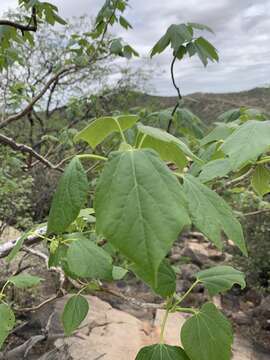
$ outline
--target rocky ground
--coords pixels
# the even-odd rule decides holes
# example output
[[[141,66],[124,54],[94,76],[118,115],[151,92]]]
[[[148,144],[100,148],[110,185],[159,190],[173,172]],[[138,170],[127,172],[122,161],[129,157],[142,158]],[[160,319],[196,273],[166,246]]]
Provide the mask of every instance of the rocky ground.
[[[111,294],[98,294],[98,296],[87,295],[91,311],[75,336],[67,339],[63,339],[63,331],[59,319],[66,301],[67,296],[45,306],[38,311],[19,315],[20,323],[9,339],[7,345],[7,350],[13,349],[29,341],[28,346],[29,350],[25,359],[32,360],[85,360],[133,360],[140,347],[157,342],[160,329],[160,321],[163,310],[150,310],[135,305]],[[268,360],[270,353],[270,297],[263,297],[254,290],[248,288],[243,291],[236,287],[226,295],[213,298],[215,302],[231,320],[234,326],[236,335],[234,346],[234,355],[233,360]],[[170,261],[177,273],[177,292],[183,292],[189,288],[194,279],[194,274],[201,269],[211,265],[228,264],[233,259],[229,252],[222,253],[218,251],[199,233],[191,233],[186,235],[176,243],[169,257]],[[24,264],[32,274],[37,273],[47,280],[36,293],[30,292],[12,294],[14,301],[21,307],[25,307],[39,303],[54,294],[57,286],[57,275],[49,273],[38,258],[31,257],[31,261],[26,257]],[[153,294],[148,287],[130,275],[126,279],[109,286],[113,292],[120,292],[128,298],[135,298],[142,302],[149,303],[157,303],[162,300]],[[185,319],[183,314],[172,314],[169,319],[166,335],[166,342],[174,345],[179,343],[179,330]],[[197,287],[185,305],[200,306],[207,298],[207,294],[202,287]],[[0,281],[10,273],[14,272],[22,259],[21,254],[11,266],[7,266],[3,260],[0,261],[1,271]],[[10,356],[6,360],[24,358],[16,353],[9,352]],[[40,340],[42,335],[45,340]]]

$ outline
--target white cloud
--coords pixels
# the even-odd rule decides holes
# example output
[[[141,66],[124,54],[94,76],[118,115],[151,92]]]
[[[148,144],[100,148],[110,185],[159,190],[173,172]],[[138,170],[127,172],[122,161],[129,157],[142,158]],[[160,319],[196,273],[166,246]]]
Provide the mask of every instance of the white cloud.
[[[237,91],[263,85],[270,81],[270,66],[268,62],[270,50],[270,0],[203,0],[191,0],[183,2],[176,0],[130,0],[131,9],[127,11],[126,16],[133,25],[134,29],[128,32],[124,32],[118,28],[114,31],[137,49],[144,56],[148,56],[152,46],[163,34],[171,23],[177,23],[191,21],[204,23],[212,27],[216,32],[216,36],[209,37],[218,49],[220,54],[220,63],[211,65],[205,70],[198,60],[186,60],[176,65],[176,79],[180,83],[183,93],[188,93],[198,91],[212,92]],[[59,7],[60,14],[67,17],[85,14],[94,16],[105,0],[50,0]],[[152,61],[162,70],[154,73],[152,81],[158,93],[165,95],[175,95],[174,90],[170,81],[169,64],[171,60],[170,52],[168,51]],[[14,5],[15,0],[1,0],[0,12]],[[137,60],[132,60],[131,65],[135,67],[143,65]]]

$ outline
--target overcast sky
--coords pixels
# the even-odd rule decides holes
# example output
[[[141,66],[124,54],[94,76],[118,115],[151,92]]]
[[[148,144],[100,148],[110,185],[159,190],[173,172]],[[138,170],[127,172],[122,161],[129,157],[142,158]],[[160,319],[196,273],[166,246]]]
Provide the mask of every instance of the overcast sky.
[[[170,24],[190,21],[204,23],[215,29],[216,37],[205,33],[219,51],[220,59],[219,63],[210,64],[206,70],[197,59],[188,59],[176,65],[176,79],[181,84],[182,92],[186,94],[196,92],[232,92],[270,84],[270,0],[143,0],[130,0],[131,9],[126,12],[126,17],[133,26],[133,30],[126,32],[117,29],[118,35],[129,43],[144,57],[149,56],[149,52],[154,43],[162,36]],[[84,15],[94,16],[105,0],[49,0],[59,7],[59,14],[65,17]],[[160,69],[153,74],[153,84],[157,94],[174,96],[175,92],[171,84],[169,70],[170,50],[163,55],[158,57],[152,61]],[[18,2],[14,0],[0,0],[0,15],[5,10],[14,6]],[[130,64],[135,67],[143,64],[134,59]]]

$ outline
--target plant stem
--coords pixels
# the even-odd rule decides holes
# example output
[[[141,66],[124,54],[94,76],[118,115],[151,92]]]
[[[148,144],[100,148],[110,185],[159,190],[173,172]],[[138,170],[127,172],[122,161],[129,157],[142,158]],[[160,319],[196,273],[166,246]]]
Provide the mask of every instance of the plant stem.
[[[145,139],[147,135],[145,133],[142,137],[142,138],[139,144],[138,149],[142,149],[141,148]]]
[[[174,67],[177,57],[175,56],[171,64],[171,80],[172,78],[173,85],[177,92],[178,96],[178,101],[173,110],[171,116],[171,118],[168,124],[167,131],[168,132],[170,132],[171,126],[172,126],[173,118],[174,115],[179,106],[179,102],[182,100],[182,96],[180,90],[181,89],[177,86],[174,75]]]
[[[187,308],[177,307],[173,309],[176,310],[174,311],[186,313],[197,314],[198,311],[192,308]]]
[[[168,317],[170,311],[167,307],[163,320],[162,319],[161,330],[159,343],[162,344],[164,343],[164,336],[165,328]]]
[[[257,164],[262,164],[270,162],[270,156],[267,156],[267,157],[260,159],[262,160],[257,161]]]
[[[93,154],[80,154],[82,155],[77,155],[77,158],[82,159],[90,159],[101,160],[106,161],[109,159],[107,158],[99,155]]]
[[[199,282],[199,280],[196,280],[187,291],[184,295],[177,300],[172,309],[174,311],[180,303],[181,304],[184,300],[191,292],[197,285]]]
[[[10,282],[11,281],[7,280],[2,289],[0,293],[0,299],[4,294],[5,289]]]
[[[126,139],[123,131],[118,120],[115,118],[113,118],[119,129],[120,134],[124,143],[127,143],[127,140]]]

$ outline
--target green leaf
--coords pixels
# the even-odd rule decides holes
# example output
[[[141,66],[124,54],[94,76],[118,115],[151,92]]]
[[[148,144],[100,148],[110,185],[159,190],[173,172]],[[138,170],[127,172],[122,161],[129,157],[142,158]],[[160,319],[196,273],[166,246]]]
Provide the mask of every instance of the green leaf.
[[[146,273],[144,269],[139,267],[137,268],[135,264],[135,266],[131,266],[132,271],[134,271],[136,275],[149,285],[153,290],[153,291],[159,295],[160,295],[165,298],[174,294],[176,290],[176,276],[175,272],[168,262],[164,260],[160,265],[158,270],[157,277],[157,285],[154,283],[148,273]]]
[[[88,191],[88,183],[87,176],[83,168],[79,159],[75,157],[67,167],[58,184],[55,195],[54,195],[48,221],[48,233],[54,233],[58,234],[64,232],[67,228],[77,217],[81,209],[85,203]]]
[[[114,39],[111,44],[110,49],[110,51],[112,54],[119,55],[122,53],[122,49],[123,47],[121,41],[118,39]]]
[[[202,170],[199,176],[199,180],[202,182],[207,182],[212,180],[216,178],[221,178],[228,174],[231,170],[231,164],[229,160],[227,159],[216,159],[202,166]]]
[[[262,197],[266,194],[270,192],[270,170],[263,165],[257,165],[254,173],[252,177],[252,186],[255,191]]]
[[[215,267],[201,271],[196,274],[196,278],[205,285],[211,296],[213,296],[217,294],[231,289],[234,284],[239,284],[243,290],[246,285],[245,281],[245,277],[243,273],[235,269],[230,266],[217,266]]]
[[[106,164],[97,186],[94,204],[96,212],[96,231],[110,242],[132,262],[149,272],[151,279],[155,282],[158,269],[161,262],[184,226],[189,224],[189,218],[186,208],[186,201],[181,186],[176,178],[159,158],[157,152],[146,150],[134,150],[123,152],[118,151],[111,154],[110,159]]]
[[[135,360],[190,360],[189,358],[183,349],[179,347],[162,344],[155,344],[157,345],[153,345],[142,348],[137,355]]]
[[[216,127],[207,135],[201,140],[200,141],[200,142],[202,146],[205,145],[209,144],[209,143],[221,140],[225,140],[226,138],[232,134],[235,129],[235,126],[231,126],[226,124],[221,124]]]
[[[229,136],[221,147],[222,151],[229,156],[233,169],[236,170],[246,165],[247,163],[255,161],[259,156],[270,149],[270,121],[262,121],[250,120],[242,125]]]
[[[130,28],[131,30],[132,28],[132,27],[130,23],[122,16],[120,16],[119,21],[120,25],[127,30]]]
[[[113,280],[119,280],[123,279],[128,272],[129,271],[121,267],[117,266],[113,266],[112,275]]]
[[[62,315],[62,321],[64,328],[65,334],[66,336],[70,336],[78,327],[80,325],[87,315],[89,310],[89,306],[88,302],[83,296],[79,295],[75,295],[70,298],[67,302],[65,306],[64,311]]]
[[[7,255],[6,261],[9,262],[13,260],[16,256],[22,247],[24,242],[27,238],[29,235],[31,231],[27,231],[18,239],[14,247],[8,256]]]
[[[35,286],[39,285],[44,279],[40,278],[41,277],[34,276],[27,274],[20,274],[10,278],[9,281],[10,282],[16,287],[21,289],[34,287]]]
[[[116,117],[102,117],[97,119],[93,121],[85,128],[76,135],[74,139],[75,141],[82,140],[86,141],[93,149],[99,144],[109,135],[114,132],[118,132],[120,131],[119,127],[117,123],[118,123],[123,131],[131,127],[138,121],[139,117],[135,115],[124,115]]]
[[[205,67],[207,64],[209,59],[214,62],[219,60],[219,57],[217,51],[213,45],[204,38],[202,37],[198,37],[194,42],[194,46],[196,47],[196,51],[199,57],[204,65]]]
[[[214,34],[214,32],[210,27],[203,24],[197,23],[189,22],[187,25],[192,27],[193,29],[200,30],[205,30],[210,32]]]
[[[231,208],[220,196],[203,184],[197,179],[191,175],[186,175],[184,179],[184,190],[187,197],[190,212],[192,220],[195,226],[203,233],[220,249],[222,249],[221,231],[224,231],[227,236],[237,245],[244,254],[247,254],[247,252],[245,244],[241,225],[235,217]]]
[[[0,304],[0,349],[3,344],[9,333],[13,328],[15,324],[15,318],[14,314],[9,306],[5,304]]]
[[[163,160],[169,160],[175,162],[181,169],[185,166],[186,162],[184,155],[188,156],[195,161],[202,162],[188,147],[184,142],[163,130],[156,128],[139,124],[138,127],[139,132],[145,135],[145,137],[141,144],[141,147],[150,147],[157,151],[160,155]]]
[[[156,43],[151,52],[151,57],[152,57],[156,54],[163,52],[170,43],[172,48],[176,53],[178,51],[180,46],[187,42],[191,41],[193,36],[192,28],[191,28],[184,24],[180,24],[178,25],[172,24],[167,30],[164,36]]]
[[[233,335],[231,325],[221,312],[211,303],[206,303],[198,313],[187,320],[184,324],[181,331],[181,341],[186,352],[192,360],[218,360],[231,360],[231,348],[233,340]]]
[[[68,266],[71,272],[80,277],[84,278],[105,279],[110,280],[112,277],[112,260],[109,254],[105,252],[102,248],[98,246],[89,239],[79,239],[72,242],[68,249],[67,254],[67,258]]]

